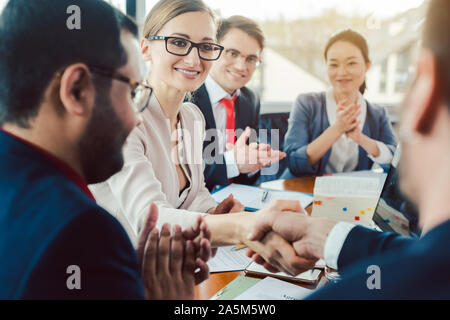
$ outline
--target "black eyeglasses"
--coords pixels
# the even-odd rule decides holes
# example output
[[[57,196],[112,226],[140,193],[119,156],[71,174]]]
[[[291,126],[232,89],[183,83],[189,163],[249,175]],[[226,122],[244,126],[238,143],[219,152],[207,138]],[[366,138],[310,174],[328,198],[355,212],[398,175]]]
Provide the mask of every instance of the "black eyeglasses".
[[[131,96],[133,101],[134,109],[135,113],[142,113],[147,106],[151,96],[152,92],[152,88],[142,83],[129,78],[116,72],[97,67],[90,67],[91,72],[95,73],[99,75],[111,78],[129,84],[131,87]]]
[[[218,59],[225,47],[212,43],[204,42],[200,43],[196,43],[186,39],[177,37],[149,35],[150,36],[145,37],[149,40],[165,40],[166,51],[174,55],[181,56],[187,56],[191,52],[192,48],[197,47],[198,51],[199,58],[208,61],[213,61]]]
[[[91,72],[99,75],[120,81],[128,84],[131,88],[131,97],[133,101],[133,108],[136,113],[140,113],[144,111],[147,106],[151,96],[152,92],[152,88],[142,83],[129,78],[116,72],[102,68],[93,66],[90,66],[89,68]],[[64,71],[64,70],[56,73],[56,76],[61,77]]]

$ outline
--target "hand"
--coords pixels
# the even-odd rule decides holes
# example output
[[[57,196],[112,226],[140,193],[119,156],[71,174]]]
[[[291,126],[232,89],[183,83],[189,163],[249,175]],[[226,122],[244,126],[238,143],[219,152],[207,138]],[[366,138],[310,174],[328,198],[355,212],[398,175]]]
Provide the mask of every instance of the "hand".
[[[258,160],[261,165],[261,167],[266,167],[283,159],[286,157],[286,153],[278,150],[273,150],[270,145],[266,144],[259,144],[258,147]]]
[[[286,157],[286,153],[276,150],[272,150],[269,145],[263,144],[251,143],[247,146],[247,142],[251,134],[251,128],[247,126],[245,130],[234,145],[227,143],[226,148],[229,150],[233,150],[236,162],[240,173],[248,173],[257,171]]]
[[[361,144],[361,140],[362,136],[363,135],[359,126],[359,125],[352,130],[347,132],[346,135],[347,137],[351,139],[356,143],[359,145]]]
[[[263,239],[266,233],[273,231],[280,235],[289,242],[292,243],[297,255],[309,261],[316,261],[324,257],[324,248],[329,233],[336,223],[336,222],[326,219],[313,218],[295,213],[286,212],[268,211],[259,216],[253,231],[249,236],[249,240],[256,240]],[[262,264],[270,271],[274,271],[273,265],[265,259],[251,250],[247,250],[247,255],[253,258],[257,263]]]
[[[196,270],[199,269],[195,274],[195,284],[197,285],[209,278],[209,269],[206,264],[210,257],[214,257],[218,249],[212,249],[210,244],[212,235],[210,230],[205,222],[202,217],[199,217],[194,225],[185,229],[182,233],[184,239],[192,241],[194,248],[196,260],[199,259],[204,263],[196,264]]]
[[[340,102],[337,108],[336,113],[336,121],[334,125],[339,131],[342,135],[343,134],[350,131],[354,129],[359,125],[359,120],[356,118],[361,114],[360,105],[353,105],[347,106],[345,100]]]
[[[255,241],[246,237],[242,242],[247,245],[253,256],[256,252],[255,258],[258,257],[262,261],[268,262],[265,265],[269,271],[277,272],[279,270],[292,275],[296,275],[314,267],[315,261],[311,261],[297,256],[294,249],[291,244],[277,234],[273,232],[271,233],[265,233]],[[268,213],[286,211],[291,211],[302,212],[302,209],[298,201],[293,201],[277,200],[269,206],[255,214],[249,214],[244,217],[249,221],[243,221],[242,226],[249,226],[249,231],[246,235],[253,231],[260,216]]]
[[[243,132],[234,145],[227,143],[226,148],[233,151],[236,163],[240,173],[248,173],[256,171],[261,169],[261,165],[258,161],[258,146],[256,143],[252,143],[249,145],[246,144],[251,134],[251,129],[247,126],[244,132]]]
[[[247,251],[252,253],[252,257],[257,263],[262,264],[271,272],[284,272],[292,276],[294,276],[311,269],[314,267],[316,261],[309,260],[298,256],[291,244],[275,232],[269,232],[260,241],[244,241],[244,244],[248,247]]]
[[[181,228],[175,225],[173,238],[170,235],[170,228],[168,224],[163,225],[160,237],[158,231],[155,227],[158,215],[157,206],[151,203],[149,216],[140,235],[138,245],[138,257],[142,267],[142,276],[146,297],[149,299],[193,299],[195,296],[195,268],[197,263],[204,268],[209,268],[202,265],[205,262],[195,258],[195,253],[192,241],[185,241],[183,238]]]
[[[227,198],[222,201],[212,212],[209,213],[214,214],[219,214],[230,213],[241,212],[245,209],[244,205],[234,198],[232,194],[230,194]]]

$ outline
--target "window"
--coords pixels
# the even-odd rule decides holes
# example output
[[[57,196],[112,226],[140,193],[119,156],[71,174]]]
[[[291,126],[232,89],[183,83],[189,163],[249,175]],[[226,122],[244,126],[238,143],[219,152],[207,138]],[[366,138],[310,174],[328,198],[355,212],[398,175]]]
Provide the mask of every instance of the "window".
[[[126,0],[103,0],[109,3],[122,11],[122,12],[126,13]]]
[[[395,76],[395,89],[394,91],[398,93],[402,93],[406,90],[406,86],[408,82],[409,76],[410,57],[411,47],[408,47],[397,54],[397,62]]]
[[[383,60],[381,64],[380,77],[380,84],[379,89],[380,93],[386,93],[387,89],[387,70],[388,60],[387,58]]]
[[[0,0],[0,13],[6,5],[6,3],[9,1],[7,0]]]

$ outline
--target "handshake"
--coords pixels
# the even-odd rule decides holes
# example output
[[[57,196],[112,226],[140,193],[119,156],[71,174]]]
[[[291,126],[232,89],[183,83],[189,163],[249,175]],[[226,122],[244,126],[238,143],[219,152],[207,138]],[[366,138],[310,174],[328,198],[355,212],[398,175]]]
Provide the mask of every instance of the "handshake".
[[[249,241],[258,241],[273,249],[265,256],[250,246],[247,250],[247,255],[271,272],[284,272],[293,276],[313,268],[318,260],[324,258],[324,250],[326,241],[329,233],[336,223],[336,222],[326,219],[308,217],[298,201],[284,200],[278,200],[259,212],[252,230],[248,236]],[[274,245],[274,241],[279,243]]]
[[[195,299],[195,286],[209,277],[209,269],[206,263],[215,251],[211,249],[211,232],[203,218],[199,217],[195,225],[183,231],[177,225],[171,231],[168,224],[163,224],[160,234],[155,227],[158,216],[158,208],[152,203],[145,225],[140,233],[137,252],[142,272],[142,279],[147,299]],[[241,242],[247,246],[247,255],[271,272],[277,272],[282,271],[293,276],[313,268],[316,262],[324,257],[324,248],[328,234],[336,223],[326,219],[313,218],[306,216],[298,201],[284,200],[278,200],[256,213],[247,213],[241,217],[239,229],[242,234]]]

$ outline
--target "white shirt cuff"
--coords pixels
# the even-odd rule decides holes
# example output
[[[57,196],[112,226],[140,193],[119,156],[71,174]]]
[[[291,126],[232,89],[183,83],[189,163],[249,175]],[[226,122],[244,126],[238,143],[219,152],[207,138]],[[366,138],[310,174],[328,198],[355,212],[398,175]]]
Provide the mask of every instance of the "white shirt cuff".
[[[230,179],[239,176],[240,173],[236,162],[235,159],[233,150],[229,150],[224,153],[224,157],[227,170],[227,175],[228,179]]]
[[[369,154],[368,155],[371,160],[379,164],[390,164],[393,158],[393,155],[389,148],[382,142],[378,141],[375,141],[378,147],[380,152],[379,156],[375,158]]]
[[[251,172],[246,175],[250,178],[257,174],[259,171],[260,170],[256,170],[256,171]]]
[[[324,259],[327,266],[333,269],[337,270],[338,268],[337,264],[340,253],[343,245],[347,237],[350,232],[356,225],[351,223],[345,222],[338,222],[333,228],[329,234],[327,238],[324,250]]]

